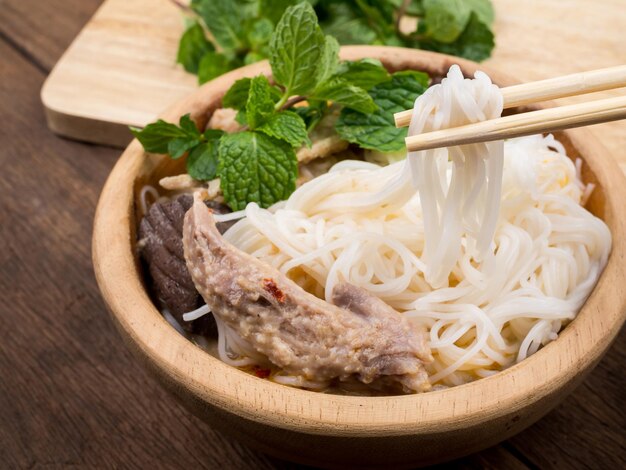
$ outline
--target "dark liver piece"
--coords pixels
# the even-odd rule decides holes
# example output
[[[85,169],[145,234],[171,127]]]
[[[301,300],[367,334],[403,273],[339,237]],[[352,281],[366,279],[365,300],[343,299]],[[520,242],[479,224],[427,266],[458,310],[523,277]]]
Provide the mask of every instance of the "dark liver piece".
[[[182,237],[182,231],[185,214],[192,204],[193,200],[191,195],[183,195],[169,201],[153,204],[139,225],[139,238],[142,244],[141,255],[147,266],[150,277],[152,281],[151,286],[154,293],[167,307],[172,314],[187,331],[195,333],[205,333],[213,329],[213,318],[209,314],[193,322],[186,322],[182,320],[182,315],[187,312],[198,308],[202,302],[186,267],[183,250]],[[212,201],[208,201],[204,203],[216,213],[221,214],[231,212],[226,205]],[[218,229],[223,233],[233,224],[232,222],[219,224]]]

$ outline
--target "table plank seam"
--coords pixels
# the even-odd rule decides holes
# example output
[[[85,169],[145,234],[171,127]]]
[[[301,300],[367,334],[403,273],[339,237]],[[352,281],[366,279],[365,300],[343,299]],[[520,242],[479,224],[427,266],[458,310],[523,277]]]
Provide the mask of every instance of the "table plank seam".
[[[37,70],[47,76],[50,71],[45,65],[38,60],[35,56],[17,42],[10,36],[4,30],[0,29],[0,40],[4,41],[8,45],[13,49],[27,61],[37,68]]]

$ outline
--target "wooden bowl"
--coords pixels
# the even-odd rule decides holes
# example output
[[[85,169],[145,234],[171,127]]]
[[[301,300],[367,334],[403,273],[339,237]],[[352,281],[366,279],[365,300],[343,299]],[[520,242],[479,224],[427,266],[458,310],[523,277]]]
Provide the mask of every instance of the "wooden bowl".
[[[222,363],[181,336],[164,320],[148,295],[136,253],[135,197],[139,186],[181,169],[180,164],[162,156],[145,155],[140,144],[134,140],[119,159],[103,189],[95,218],[93,241],[93,260],[99,287],[118,328],[128,345],[161,382],[191,410],[217,428],[262,451],[292,461],[330,467],[361,465],[368,467],[389,467],[424,465],[449,460],[486,448],[512,436],[543,416],[579,384],[607,350],[626,318],[626,271],[623,266],[626,259],[626,179],[603,146],[582,128],[559,134],[571,157],[584,158],[584,179],[598,184],[587,207],[609,225],[613,238],[612,254],[598,284],[575,320],[560,333],[559,338],[524,361],[493,376],[453,388],[413,396],[359,397],[322,394],[283,386],[263,380]],[[501,87],[516,83],[513,79],[478,64],[444,55],[400,48],[358,46],[342,48],[343,59],[379,58],[390,70],[417,69],[440,75],[457,62],[467,74],[483,68]],[[270,72],[267,61],[235,70],[209,83],[162,115],[169,122],[188,112],[203,127],[212,111],[218,107],[223,94],[237,78]]]

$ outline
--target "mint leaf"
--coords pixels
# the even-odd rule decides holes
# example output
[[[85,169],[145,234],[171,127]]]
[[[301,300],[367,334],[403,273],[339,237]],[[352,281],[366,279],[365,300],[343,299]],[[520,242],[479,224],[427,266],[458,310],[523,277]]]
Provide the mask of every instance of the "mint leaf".
[[[200,133],[194,121],[186,114],[179,119],[179,126],[159,120],[146,126],[143,130],[131,127],[131,132],[140,141],[146,152],[168,154],[174,159],[180,158],[189,150],[200,143],[203,137]]]
[[[372,88],[369,93],[378,107],[373,113],[365,114],[349,109],[343,109],[336,124],[336,130],[342,138],[363,148],[389,152],[397,151],[404,148],[404,140],[407,134],[407,128],[396,129],[393,118],[393,114],[402,110],[411,108],[414,104],[415,99],[425,91],[428,84],[429,78],[425,73],[410,71],[394,73],[391,80],[380,84]]]
[[[195,138],[192,136],[190,137],[188,133],[174,124],[168,123],[162,120],[158,120],[157,122],[149,124],[143,129],[140,129],[131,127],[130,129],[133,134],[139,141],[147,152],[153,153],[166,154],[168,151],[168,146],[170,141],[181,138]]]
[[[490,27],[493,23],[495,16],[493,6],[490,0],[465,0],[470,9],[476,14],[478,20],[483,23],[487,26]]]
[[[423,3],[425,14],[423,21],[426,34],[429,38],[435,41],[445,43],[450,43],[456,40],[461,34],[465,28],[470,18],[471,10],[464,0],[424,0]]]
[[[326,101],[322,101],[308,100],[308,106],[299,106],[291,108],[291,110],[300,116],[304,121],[306,126],[307,132],[310,132],[319,122],[324,116],[325,111],[328,107]]]
[[[336,75],[346,80],[355,86],[368,90],[380,83],[390,80],[391,76],[387,71],[379,60],[366,58],[356,61],[345,61],[340,64],[337,70]]]
[[[482,61],[490,56],[495,44],[493,34],[489,28],[479,20],[476,14],[472,13],[469,23],[463,33],[452,44],[444,44],[427,41],[419,44],[425,49],[462,57],[476,61]]]
[[[263,15],[271,20],[273,24],[277,24],[280,20],[287,7],[297,4],[299,0],[261,0],[259,10]]]
[[[368,93],[364,89],[357,87],[340,77],[333,77],[318,86],[312,96],[313,99],[320,100],[330,100],[349,108],[363,113],[367,113],[375,111],[377,107]]]
[[[259,0],[231,0],[241,12],[243,18],[248,19],[258,17],[261,13],[259,9]],[[207,0],[210,1],[216,1],[214,0]]]
[[[338,64],[339,60],[338,53],[339,55],[339,42],[331,36],[326,36],[324,46],[317,71],[317,82],[320,83],[324,81],[332,75],[333,75]]]
[[[264,59],[266,56],[262,54],[257,52],[252,51],[248,53],[245,56],[243,61],[244,65],[249,65]]]
[[[172,159],[177,159],[183,156],[187,151],[196,146],[200,143],[200,139],[191,139],[188,137],[182,137],[184,138],[179,138],[169,141],[167,148],[167,152]]]
[[[270,43],[270,53],[269,58],[274,78],[278,83],[286,88],[286,95],[304,95],[314,89],[316,84],[316,72],[325,42],[325,38],[318,24],[316,15],[309,3],[304,2],[288,8],[276,27]]]
[[[198,69],[198,78],[199,84],[205,83],[227,72],[232,69],[230,62],[225,55],[217,52],[211,51],[205,54],[200,62]]]
[[[273,22],[266,18],[259,18],[250,25],[247,30],[247,38],[249,43],[253,48],[257,49],[266,44],[270,41],[273,30]]]
[[[185,31],[180,40],[177,55],[177,62],[183,65],[184,69],[191,73],[197,73],[202,57],[209,52],[214,51],[214,47],[206,38],[205,33],[200,24],[196,21],[191,24]]]
[[[225,132],[221,130],[217,129],[207,129],[202,135],[206,141],[209,141],[219,139],[223,136]]]
[[[295,184],[297,176],[297,158],[292,146],[284,142],[261,133],[247,131],[234,134],[228,134],[222,137],[219,147],[219,158],[218,173],[221,179],[221,187],[226,201],[232,210],[242,210],[250,202],[256,202],[263,207],[268,207],[277,202],[286,199],[295,189]]]
[[[247,126],[247,121],[245,107],[244,108],[244,109],[239,110],[236,115],[235,118],[236,122],[237,122],[242,126]]]
[[[413,16],[422,16],[424,15],[424,11],[422,3],[422,0],[411,0],[409,3],[408,7],[406,9],[406,14]]]
[[[194,121],[190,118],[190,114],[184,114],[179,120],[179,127],[184,131],[190,136],[200,136],[200,133]]]
[[[346,1],[345,3],[330,3],[324,7],[324,19],[319,23],[325,33],[336,38],[340,44],[372,44],[376,39],[376,33],[368,24],[367,19],[358,14],[356,7]]]
[[[305,121],[298,114],[292,111],[284,111],[274,115],[269,119],[262,126],[258,127],[258,131],[275,138],[283,140],[290,144],[293,147],[299,147],[304,141],[310,146]]]
[[[222,103],[223,107],[236,109],[238,110],[245,109],[248,98],[251,80],[250,78],[242,78],[244,79],[237,80],[226,93],[223,98]],[[281,98],[282,92],[275,87],[270,87],[270,93],[274,102],[277,102]]]
[[[189,154],[186,161],[186,165],[187,171],[192,178],[202,181],[213,180],[217,175],[219,143],[220,139],[224,132],[210,129],[205,132],[204,135],[208,142],[202,143],[194,148]]]
[[[250,78],[243,78],[238,80],[231,86],[222,99],[222,107],[231,108],[239,110],[244,108],[248,99],[248,96],[251,80]]]
[[[272,97],[271,87],[267,78],[262,74],[251,79],[246,106],[246,121],[251,130],[259,126],[271,116],[275,112],[274,108],[275,102]]]
[[[366,19],[368,24],[376,33],[378,40],[384,44],[392,44],[393,38],[397,38],[394,28],[393,20],[395,8],[393,4],[388,1],[381,0],[373,2],[369,2],[366,0],[356,0],[356,4]]]
[[[244,45],[244,19],[242,9],[237,6],[232,0],[227,1],[219,0],[200,1],[194,0],[192,3],[192,7],[201,17],[218,44],[224,49],[238,49]]]

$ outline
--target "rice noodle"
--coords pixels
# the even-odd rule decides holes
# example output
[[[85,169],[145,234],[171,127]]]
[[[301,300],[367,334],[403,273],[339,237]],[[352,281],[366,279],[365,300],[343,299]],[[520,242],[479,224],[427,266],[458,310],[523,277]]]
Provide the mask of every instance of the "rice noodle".
[[[154,202],[158,201],[159,197],[160,197],[157,189],[150,185],[146,185],[141,188],[140,192],[139,197],[140,210],[142,215],[147,213],[150,206],[151,205],[148,200],[148,196],[151,196]]]
[[[210,313],[210,308],[206,304],[192,311],[186,313],[182,315],[183,320],[189,322],[189,321],[193,321],[205,315]]]
[[[289,199],[265,211],[252,202],[245,210],[246,217],[235,224],[224,236],[232,244],[282,271],[302,287],[328,301],[335,284],[344,280],[369,291],[430,332],[430,342],[435,360],[429,371],[432,383],[438,387],[456,385],[484,377],[527,357],[555,338],[562,327],[574,317],[593,288],[607,260],[612,240],[607,226],[579,205],[591,190],[580,181],[580,164],[574,165],[554,136],[531,136],[503,142],[485,143],[410,153],[406,160],[383,167],[363,161],[341,161],[325,174],[301,186]],[[464,79],[458,67],[452,66],[447,78],[417,99],[409,133],[413,134],[498,117],[502,110],[502,95],[485,74],[478,72],[474,80]],[[220,357],[230,364],[248,363],[243,359],[262,361],[251,347],[221,325]],[[324,387],[280,374],[273,380],[295,386]],[[240,356],[236,360],[227,351]]]

